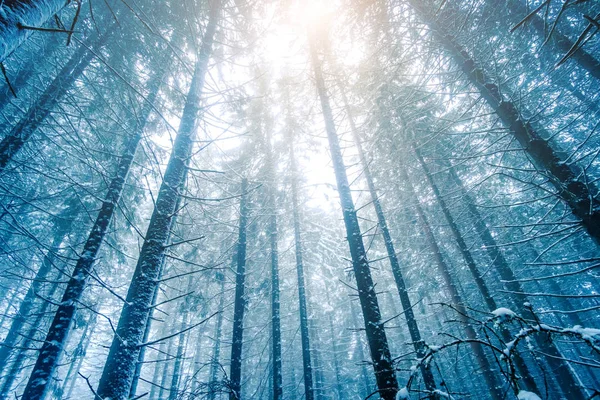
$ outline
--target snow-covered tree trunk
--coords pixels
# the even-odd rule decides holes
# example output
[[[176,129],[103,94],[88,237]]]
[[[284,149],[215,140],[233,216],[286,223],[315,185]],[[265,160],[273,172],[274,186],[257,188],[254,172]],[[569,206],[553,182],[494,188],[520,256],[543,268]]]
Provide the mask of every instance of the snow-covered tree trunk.
[[[70,2],[63,0],[4,0],[0,6],[0,62],[2,62],[36,30],[30,28],[40,28],[64,8]]]
[[[75,266],[44,342],[24,393],[34,399],[43,398],[48,388],[49,379],[58,363],[69,334],[80,301],[86,288],[95,261],[119,201],[146,123],[151,110],[150,106],[146,103],[140,122],[126,145],[118,165],[116,173],[110,184],[104,201],[98,213],[96,220],[84,245],[82,253]],[[148,101],[155,101],[160,83],[160,77],[152,84],[153,86]]]
[[[315,43],[315,37],[310,37],[310,56],[318,93],[321,103],[322,111],[325,122],[330,151],[336,178],[344,220],[360,302],[363,313],[365,329],[371,354],[372,363],[375,374],[380,397],[385,400],[394,400],[398,387],[385,330],[382,322],[380,310],[357,216],[349,185],[331,108]]]
[[[537,320],[537,317],[533,316],[530,309],[524,305],[529,304],[529,299],[525,293],[521,284],[500,249],[471,197],[462,184],[462,182],[452,167],[449,172],[451,181],[456,184],[459,190],[465,206],[473,218],[476,230],[484,245],[486,251],[501,278],[505,288],[511,296],[519,314],[523,317]],[[542,335],[534,335],[535,342],[546,355],[545,359],[554,371],[559,371],[555,376],[566,396],[571,393],[583,393],[577,382],[579,381],[574,375],[574,373],[554,343]]]
[[[248,212],[249,214],[247,194],[248,186],[247,180],[243,178],[241,188],[240,215],[238,241],[236,255],[237,259],[236,278],[233,321],[232,344],[230,361],[229,384],[229,400],[241,400],[241,379],[244,315],[246,306],[245,289],[247,236]]]
[[[2,173],[10,162],[18,153],[29,140],[48,116],[58,101],[66,94],[73,84],[83,73],[95,56],[82,44],[73,54],[67,62],[60,70],[56,76],[36,101],[31,105],[26,113],[12,129],[6,135],[0,142],[0,173]],[[91,40],[92,45],[96,48],[102,47],[106,42],[110,36],[111,30],[99,36],[95,35]]]
[[[99,384],[97,392],[100,397],[121,400],[127,398],[141,347],[141,343],[156,288],[160,282],[160,265],[165,252],[172,221],[177,211],[176,206],[184,188],[187,174],[188,163],[193,151],[196,122],[200,111],[201,96],[212,51],[221,4],[219,0],[212,0],[210,4],[209,21],[206,28],[194,70],[191,84],[186,100],[178,132],[173,145],[173,149],[168,163],[134,273],[131,281],[126,299]]]
[[[408,329],[417,357],[420,358],[424,357],[426,350],[425,343],[422,338],[414,313],[412,303],[408,294],[407,287],[385,216],[370,169],[361,141],[359,133],[354,121],[354,117],[351,112],[344,90],[342,89],[342,96],[355,146],[357,149],[363,172],[377,217],[379,227],[383,237],[388,257],[401,302]],[[420,368],[427,390],[434,391],[436,387],[435,379],[428,363],[420,366]]]
[[[503,389],[497,380],[491,364],[488,359],[481,344],[477,340],[477,334],[469,320],[466,305],[459,292],[454,279],[450,273],[450,269],[443,257],[442,252],[438,244],[420,203],[415,190],[410,181],[408,174],[403,165],[400,165],[399,170],[401,180],[406,186],[408,190],[408,195],[411,199],[432,256],[435,264],[444,282],[446,290],[450,297],[452,306],[456,308],[459,320],[463,323],[465,332],[470,345],[488,387],[487,389],[494,400],[500,400],[504,399]]]
[[[600,201],[597,197],[598,191],[596,185],[586,180],[586,174],[580,167],[568,161],[569,156],[553,148],[549,141],[552,135],[543,128],[530,123],[516,104],[502,94],[500,88],[490,77],[483,68],[479,67],[469,52],[456,42],[455,38],[431,17],[420,1],[410,0],[412,6],[427,25],[431,28],[433,35],[463,72],[470,83],[478,89],[482,97],[493,110],[526,152],[535,166],[546,173],[559,195],[571,209],[574,215],[580,219],[582,224],[591,237],[600,245]],[[575,379],[568,390],[577,390],[570,393],[578,393]]]
[[[47,253],[44,257],[42,263],[28,289],[11,324],[10,328],[0,348],[0,365],[5,368],[12,349],[14,348],[26,324],[35,305],[37,296],[47,279],[49,274],[54,266],[54,261],[62,243],[71,230],[75,219],[79,211],[80,206],[77,199],[72,199],[68,201],[67,206],[56,219],[52,242]]]
[[[297,168],[293,144],[293,140],[290,140],[290,145],[291,181],[294,234],[295,252],[299,302],[300,325],[303,365],[303,370],[305,397],[306,400],[314,400],[313,372],[310,349],[310,338],[308,322],[308,315],[304,269],[302,237],[300,222],[300,216],[298,200],[298,195]]]
[[[432,175],[428,166],[423,159],[419,149],[411,145],[418,161],[424,173],[427,182],[433,191],[434,197],[440,208],[447,222],[453,237],[466,264],[490,312],[499,308],[489,289],[472,255],[470,250],[461,233],[456,222],[453,217],[446,202],[442,196],[438,187],[434,181]],[[519,354],[515,353],[513,360],[518,369],[527,389],[534,392],[539,393],[539,389],[527,365]],[[501,329],[501,333],[505,341],[508,342],[512,340],[510,333],[505,329]]]

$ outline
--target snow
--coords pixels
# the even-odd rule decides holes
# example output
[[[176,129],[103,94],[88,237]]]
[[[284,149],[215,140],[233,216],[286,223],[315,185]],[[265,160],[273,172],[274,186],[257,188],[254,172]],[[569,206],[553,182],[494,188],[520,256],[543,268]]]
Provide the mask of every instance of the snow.
[[[408,387],[403,387],[397,392],[396,396],[396,400],[403,400],[410,399],[409,392],[407,388]]]
[[[541,398],[536,394],[535,393],[523,390],[520,390],[518,394],[517,393],[517,398],[520,400],[541,400]]]
[[[580,335],[583,339],[588,340],[600,340],[600,329],[590,328],[585,328],[579,325],[577,325],[571,328],[563,329],[563,332],[568,333],[574,333]]]
[[[500,307],[493,311],[492,312],[495,318],[498,318],[502,320],[509,320],[515,317],[516,317],[516,313],[509,309],[508,308]]]

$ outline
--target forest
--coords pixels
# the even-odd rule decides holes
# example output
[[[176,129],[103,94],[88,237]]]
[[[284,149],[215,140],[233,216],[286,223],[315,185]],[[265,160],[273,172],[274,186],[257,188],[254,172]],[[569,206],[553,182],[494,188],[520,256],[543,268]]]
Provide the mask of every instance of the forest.
[[[588,0],[0,0],[0,399],[34,400],[205,400],[600,399],[600,1]]]

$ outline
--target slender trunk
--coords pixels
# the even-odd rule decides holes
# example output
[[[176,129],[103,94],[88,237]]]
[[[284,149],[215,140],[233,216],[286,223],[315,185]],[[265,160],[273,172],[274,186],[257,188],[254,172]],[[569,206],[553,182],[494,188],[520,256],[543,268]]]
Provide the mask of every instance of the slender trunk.
[[[168,400],[175,400],[179,394],[179,386],[184,354],[184,350],[187,336],[185,332],[178,335],[178,340],[177,351],[173,369],[172,377],[170,387]],[[186,327],[188,322],[189,304],[189,300],[185,299],[182,305],[183,310],[181,311],[182,319],[180,331],[183,331]],[[189,289],[191,286],[191,278],[188,287]]]
[[[321,353],[317,343],[321,343],[319,337],[314,317],[309,320],[310,324],[310,329],[312,332],[311,337],[314,337],[312,352],[313,350],[312,358],[314,362],[314,375],[315,373],[314,391],[316,400],[325,400],[324,392],[325,378],[324,380],[323,368],[320,354]]]
[[[338,357],[338,347],[336,339],[336,336],[334,332],[333,311],[328,311],[328,320],[330,333],[331,345],[331,350],[333,358],[333,362],[336,384],[337,400],[341,400],[344,396],[344,391],[341,380],[341,375],[339,362]],[[325,291],[327,303],[331,306],[329,292]]]
[[[531,309],[525,306],[529,301],[528,297],[524,295],[524,291],[508,262],[505,258],[473,201],[453,168],[449,168],[449,172],[450,180],[456,185],[460,192],[465,205],[472,217],[474,222],[475,228],[483,243],[486,251],[501,278],[505,288],[510,294],[517,309],[520,316],[534,320],[538,319],[531,313]],[[554,342],[550,341],[543,335],[535,335],[534,338],[536,343],[543,353],[547,355],[545,359],[553,370],[556,372],[555,376],[561,388],[568,398],[570,393],[578,393],[582,394],[581,399],[585,397],[572,370],[561,354]]]
[[[10,309],[13,308],[15,300],[17,300],[18,294],[19,294],[19,290],[15,289],[14,288],[8,297],[7,305],[0,319],[0,329],[2,329],[7,318],[9,317]]]
[[[267,128],[266,141],[267,152],[266,156],[268,188],[268,205],[270,213],[268,232],[270,249],[271,279],[271,326],[272,352],[271,356],[272,362],[272,400],[281,400],[283,396],[282,367],[282,361],[280,309],[279,257],[278,250],[278,226],[277,217],[276,194],[277,183],[276,180],[276,166],[271,147],[271,133],[270,128]]]
[[[233,322],[231,357],[230,370],[230,388],[229,400],[241,400],[241,380],[244,314],[246,306],[245,290],[246,266],[246,252],[247,242],[246,233],[248,221],[248,201],[247,196],[248,184],[246,179],[242,179],[241,189],[240,215],[239,228],[239,232],[237,250],[237,258],[236,281]]]
[[[381,319],[381,315],[368,260],[364,246],[356,212],[350,189],[332,112],[317,52],[313,38],[310,38],[310,49],[312,65],[316,80],[317,91],[321,101],[322,111],[325,122],[329,145],[337,182],[337,188],[340,198],[356,282],[358,290],[371,357],[380,397],[385,400],[394,400],[398,389],[398,385],[384,327]]]
[[[94,311],[86,325],[86,329],[73,356],[77,361],[72,363],[64,381],[63,390],[63,394],[66,394],[65,398],[71,398],[77,379],[77,375],[81,368],[87,352],[93,334],[96,327],[97,315]]]
[[[61,244],[70,231],[79,208],[75,200],[71,200],[68,207],[60,215],[54,226],[54,233],[52,243],[39,268],[28,290],[19,307],[18,311],[15,315],[10,328],[0,348],[0,365],[5,367],[11,352],[22,332],[24,326],[27,322],[36,301],[36,296],[40,291],[54,265],[55,259]]]
[[[161,367],[165,366],[165,369],[167,364],[158,361],[154,363],[154,371],[152,379],[152,383],[150,391],[148,398],[151,400],[157,400],[156,392],[159,387],[157,385],[158,379],[161,371]],[[162,341],[159,345],[158,352],[158,357],[161,357],[166,354],[167,350],[167,341]],[[163,337],[169,334],[168,324],[164,323],[160,332]]]
[[[151,110],[146,104],[141,122],[127,144],[117,167],[117,171],[108,188],[106,198],[103,202],[95,222],[84,245],[82,255],[78,260],[61,300],[60,304],[53,319],[24,393],[32,399],[42,399],[48,388],[49,378],[58,364],[65,344],[68,338],[78,305],[86,288],[96,257],[99,251],[119,201],[138,146],[141,139],[145,123]],[[155,101],[160,83],[158,79],[153,84],[153,88],[149,101]]]
[[[596,197],[598,191],[595,185],[585,181],[585,171],[568,161],[567,155],[554,149],[549,142],[552,135],[544,129],[529,122],[523,115],[516,104],[503,96],[498,86],[475,61],[467,51],[457,44],[453,36],[447,33],[424,9],[422,3],[415,0],[409,0],[413,7],[425,22],[431,28],[434,35],[447,51],[450,56],[459,66],[466,76],[469,82],[477,88],[486,102],[495,112],[503,123],[510,131],[530,157],[535,166],[546,173],[559,195],[567,204],[574,215],[580,219],[588,234],[600,245],[600,201]],[[574,376],[566,377],[566,390],[573,394],[580,394],[584,396],[577,384]]]
[[[27,112],[2,140],[0,143],[0,173],[4,172],[5,168],[36,131],[51,112],[57,102],[65,95],[72,85],[83,73],[94,57],[93,53],[85,46],[81,45],[74,53],[69,60],[61,69],[57,75]],[[94,36],[93,41],[96,48],[102,47],[106,42],[114,28],[109,28],[111,29],[100,36]]]
[[[363,342],[362,338],[360,334],[360,325],[357,319],[357,312],[355,310],[354,304],[355,303],[351,302],[351,315],[352,319],[353,329],[356,333],[356,355],[358,359],[355,358],[355,362],[361,367],[361,375],[362,393],[361,397],[365,398],[372,393],[372,386],[366,366],[366,360],[363,348]]]
[[[64,8],[69,3],[62,0],[4,0],[0,6],[0,36],[2,39],[0,42],[0,62],[2,62],[32,34],[35,30],[27,28],[40,28]]]
[[[172,220],[178,211],[176,207],[185,183],[187,172],[187,165],[192,154],[195,127],[200,108],[200,98],[213,45],[220,5],[219,0],[215,0],[210,2],[210,15],[198,57],[179,128],[150,222],[122,312],[97,391],[100,398],[108,397],[117,400],[127,398],[142,343],[141,342],[151,307],[152,298],[161,278],[159,274],[161,261],[165,253]]]
[[[0,399],[8,398],[8,394],[22,369],[22,363],[27,359],[27,354],[35,339],[36,334],[39,332],[51,304],[49,301],[44,301],[39,306],[35,314],[29,315],[28,320],[34,319],[30,323],[29,328],[23,336],[23,340],[18,349],[17,355],[11,365],[0,390]],[[59,287],[60,278],[64,275],[60,270],[55,276],[54,280],[48,292],[43,296],[52,301]],[[42,294],[36,292],[36,296]]]
[[[143,365],[145,358],[146,347],[145,346],[140,349],[137,361],[134,374],[130,388],[129,395],[130,398],[135,398],[140,378]],[[142,339],[142,343],[144,343],[148,340],[152,326],[153,316],[155,308],[153,306],[150,311]],[[151,305],[155,305],[159,294],[158,286],[154,293]],[[164,269],[165,258],[163,257],[161,264],[161,276]]]
[[[129,397],[134,398],[136,393],[145,359],[146,346],[143,346],[140,350],[135,368],[135,370],[129,392]],[[155,307],[151,307],[142,338],[142,343],[146,343],[150,335],[152,326]],[[166,257],[163,254],[160,267],[159,275],[160,277],[164,273]],[[156,304],[159,293],[159,288],[158,285],[155,289],[151,304],[153,306]],[[172,231],[170,226],[167,242],[171,242]],[[175,209],[179,209],[181,201],[181,197],[177,202]],[[176,215],[171,222],[171,226],[174,225],[176,219]]]
[[[306,289],[304,273],[303,252],[301,233],[299,208],[298,201],[298,194],[297,169],[294,151],[293,142],[290,140],[290,153],[292,177],[291,179],[294,234],[296,263],[298,287],[300,323],[304,381],[305,397],[306,400],[314,400],[313,375],[310,348],[310,339],[308,321],[308,314],[306,294]]]
[[[356,126],[343,88],[341,88],[342,96],[347,114],[356,149],[357,148],[360,161],[367,184],[373,205],[377,216],[378,224],[382,234],[396,285],[402,305],[409,332],[417,358],[423,358],[426,352],[426,347],[421,335],[413,310],[412,303],[408,294],[407,287],[387,223],[378,195],[365,154],[363,149],[358,130]],[[421,365],[420,369],[422,374],[426,389],[433,392],[436,388],[435,379],[428,363],[425,365]]]
[[[470,346],[481,369],[489,391],[493,399],[498,400],[502,400],[504,396],[501,386],[498,384],[490,363],[481,344],[477,342],[477,335],[469,320],[465,304],[451,275],[449,267],[443,258],[441,250],[438,245],[430,226],[426,218],[415,190],[410,181],[404,166],[400,166],[399,170],[401,181],[405,183],[412,201],[425,237],[439,272],[444,281],[446,289],[450,297],[452,305],[456,309],[458,318],[462,322],[467,337],[470,341]]]
[[[433,179],[432,175],[428,166],[424,161],[419,150],[412,145],[413,150],[429,185],[432,189],[434,196],[442,211],[463,258],[490,312],[496,310],[498,306],[489,289],[461,233],[446,203]],[[515,353],[513,360],[521,375],[527,389],[531,391],[539,393],[539,389],[527,365],[519,354]],[[507,329],[502,328],[501,333],[503,338],[508,344],[512,339],[510,333]],[[518,382],[515,382],[515,389],[520,388]]]
[[[216,395],[216,386],[218,377],[218,373],[220,365],[221,340],[221,336],[223,317],[223,310],[225,295],[224,289],[225,281],[225,277],[219,272],[216,279],[220,281],[220,293],[219,306],[218,310],[220,311],[218,315],[215,330],[215,338],[209,376],[209,387],[208,400],[214,400]]]
[[[168,343],[167,350],[165,354],[165,360],[163,366],[158,397],[159,400],[163,400],[165,391],[168,391],[169,389],[167,385],[170,370],[170,366],[171,360],[170,358],[173,350],[174,342],[174,337],[167,340]]]

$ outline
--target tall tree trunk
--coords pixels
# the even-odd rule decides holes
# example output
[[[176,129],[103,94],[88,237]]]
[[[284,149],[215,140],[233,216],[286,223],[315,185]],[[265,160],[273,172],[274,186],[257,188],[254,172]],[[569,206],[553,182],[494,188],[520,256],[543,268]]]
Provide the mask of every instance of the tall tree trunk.
[[[281,400],[283,396],[282,367],[281,329],[280,314],[280,294],[279,271],[278,238],[277,206],[276,193],[277,189],[276,174],[276,165],[271,146],[271,127],[266,127],[266,156],[268,188],[268,195],[269,219],[268,232],[270,249],[271,279],[271,326],[272,352],[271,356],[272,366],[272,400]]]
[[[407,286],[403,276],[401,268],[387,223],[383,209],[381,205],[369,166],[363,149],[358,130],[356,126],[343,88],[340,87],[352,134],[355,145],[358,151],[359,158],[374,208],[377,216],[378,224],[382,234],[396,285],[402,305],[409,332],[417,358],[423,358],[426,352],[425,342],[422,339],[420,331],[413,311],[413,307],[407,290]],[[425,365],[421,365],[420,369],[426,389],[433,392],[436,388],[435,379],[428,363]]]
[[[308,321],[308,314],[304,271],[302,239],[301,235],[300,216],[298,201],[298,192],[297,169],[293,143],[290,139],[290,157],[292,178],[291,176],[292,197],[293,219],[295,248],[297,279],[298,285],[299,304],[300,324],[304,380],[305,400],[314,400],[313,373],[311,358],[310,339]]]
[[[498,400],[502,400],[504,396],[501,386],[497,381],[490,363],[481,344],[477,342],[477,333],[469,321],[465,304],[451,275],[449,267],[443,258],[441,250],[438,245],[418,198],[415,190],[410,181],[407,172],[402,164],[399,168],[401,182],[404,182],[408,190],[408,194],[412,201],[425,237],[439,272],[443,279],[453,307],[455,307],[459,319],[462,323],[467,337],[470,341],[470,347],[474,354],[488,387],[489,392],[493,399]]]
[[[310,53],[318,94],[320,98],[337,184],[346,230],[361,307],[374,370],[380,397],[385,400],[394,400],[398,390],[398,386],[385,331],[381,318],[380,310],[358,220],[351,193],[330,104],[323,77],[321,63],[318,57],[314,38],[310,37]]]
[[[3,172],[8,164],[23,147],[30,138],[37,130],[52,110],[58,101],[65,95],[72,85],[83,73],[95,56],[86,46],[81,45],[73,54],[69,60],[60,70],[56,76],[32,106],[30,106],[27,112],[2,140],[0,143],[0,173]],[[100,36],[95,35],[92,40],[93,45],[97,49],[101,47],[105,44],[114,28],[114,26]]]
[[[29,329],[23,335],[24,340],[20,345],[16,356],[10,367],[7,374],[0,390],[0,399],[8,398],[8,394],[22,369],[22,364],[27,358],[28,351],[34,342],[35,338],[43,325],[45,317],[59,287],[59,282],[63,275],[63,271],[58,271],[54,278],[50,288],[47,293],[43,295],[48,301],[44,300],[39,306],[35,313],[28,316],[28,320],[34,319],[30,322]],[[42,293],[35,292],[36,296]]]
[[[331,311],[327,313],[328,315],[328,321],[330,333],[331,345],[331,349],[333,360],[333,367],[335,375],[336,383],[337,400],[341,400],[345,397],[341,379],[341,374],[339,362],[338,357],[338,347],[335,333],[334,332],[333,311]],[[327,303],[331,306],[329,292],[325,291]]]
[[[97,321],[97,313],[93,312],[86,324],[85,332],[82,336],[78,345],[73,355],[74,359],[65,378],[62,391],[67,399],[71,398],[77,379],[77,375],[81,368],[91,341],[92,336],[96,327]]]
[[[366,366],[366,359],[364,354],[363,345],[363,341],[360,332],[360,325],[357,318],[358,313],[355,307],[353,302],[351,300],[350,304],[350,308],[352,320],[352,328],[356,333],[356,344],[355,361],[361,368],[361,374],[360,379],[362,388],[362,392],[361,397],[365,398],[372,393],[372,386]]]
[[[178,335],[178,340],[177,351],[173,369],[168,400],[176,400],[179,396],[179,386],[184,354],[185,345],[187,336],[185,332]],[[181,310],[182,318],[180,329],[182,332],[186,327],[188,322],[189,306],[189,300],[185,299],[182,304]],[[189,279],[188,289],[191,288],[192,279],[191,281],[192,274]]]
[[[534,320],[538,319],[531,313],[531,309],[525,306],[529,301],[528,297],[524,293],[523,287],[519,282],[508,262],[505,258],[473,201],[453,168],[449,168],[449,172],[450,180],[457,186],[466,207],[473,219],[476,230],[484,245],[485,249],[493,263],[494,267],[501,278],[505,288],[510,294],[517,309],[520,316]],[[545,359],[551,367],[556,372],[555,376],[561,388],[567,397],[572,393],[580,393],[583,399],[585,397],[572,370],[568,364],[563,358],[559,350],[554,343],[542,335],[535,335],[534,338],[541,351],[547,355]]]
[[[87,286],[93,266],[119,201],[146,123],[151,110],[149,104],[145,104],[143,108],[140,123],[135,129],[134,133],[127,143],[118,165],[116,173],[110,184],[104,201],[98,213],[96,220],[84,245],[82,254],[78,260],[70,278],[37,359],[26,388],[24,394],[34,399],[42,399],[48,388],[48,383],[52,374],[58,363],[67,340],[76,312],[79,303]],[[162,75],[151,84],[151,93],[148,100],[153,102],[157,97]]]
[[[210,4],[209,21],[202,42],[179,128],[150,222],[122,312],[97,391],[100,398],[125,399],[128,395],[140,349],[143,336],[155,290],[160,282],[160,265],[165,252],[171,226],[171,222],[177,212],[176,205],[184,187],[187,174],[187,165],[192,154],[195,126],[200,110],[200,99],[211,54],[221,5],[219,0],[212,0]]]
[[[596,243],[600,245],[600,202],[596,197],[598,190],[595,185],[585,180],[585,172],[577,166],[569,162],[566,155],[554,149],[549,142],[552,135],[544,129],[529,123],[516,104],[503,96],[498,86],[475,61],[467,51],[460,46],[450,34],[431,17],[418,0],[409,0],[412,6],[431,29],[434,35],[465,74],[469,82],[478,89],[483,98],[494,111],[527,153],[535,166],[546,173],[561,198],[567,203],[574,215],[578,217],[586,230]],[[571,381],[565,389],[573,393],[581,393],[576,383],[576,379],[566,378]]]
[[[496,310],[498,306],[489,289],[461,233],[446,203],[433,179],[432,175],[428,166],[423,159],[420,150],[411,145],[428,183],[432,189],[434,196],[442,211],[462,256],[490,312]],[[519,371],[527,389],[539,393],[539,389],[528,367],[525,362],[519,354],[515,353],[513,359]],[[507,329],[501,329],[502,338],[508,343],[512,340],[510,333]],[[518,389],[519,385],[518,382],[514,382]]]
[[[0,62],[2,62],[36,30],[30,28],[40,28],[64,8],[69,3],[62,0],[4,0],[0,6],[0,36],[2,39],[0,42]]]
[[[248,221],[248,201],[247,196],[248,184],[246,179],[242,179],[241,189],[240,215],[239,228],[239,232],[237,250],[237,258],[236,281],[234,307],[232,339],[232,343],[230,363],[230,388],[229,400],[241,400],[241,380],[244,314],[246,306],[245,290],[246,266],[246,254],[247,242],[246,233]]]
[[[18,311],[14,317],[9,330],[0,348],[0,365],[5,367],[11,352],[18,340],[35,304],[36,298],[54,265],[55,259],[61,244],[71,229],[80,207],[76,199],[72,199],[68,203],[67,207],[58,217],[53,227],[54,231],[52,242],[48,251],[44,257],[42,263],[30,285],[27,292],[20,305]]]
[[[162,369],[167,367],[167,363],[160,362],[156,361],[154,364],[154,370],[152,379],[152,383],[150,391],[148,398],[151,400],[157,400],[156,392],[160,387],[155,383],[157,382]],[[167,345],[168,341],[161,341],[159,345],[158,352],[158,357],[162,357],[163,355],[168,354],[167,349]],[[164,323],[160,331],[162,337],[169,335],[169,329],[168,324]]]
[[[222,273],[218,273],[216,278],[220,283],[220,294],[218,311],[220,311],[217,316],[217,320],[215,328],[215,342],[213,348],[212,360],[211,360],[209,377],[208,400],[214,400],[216,395],[216,388],[220,363],[221,341],[221,336],[223,317],[223,309],[225,297],[224,287],[225,285],[225,278]]]

